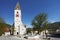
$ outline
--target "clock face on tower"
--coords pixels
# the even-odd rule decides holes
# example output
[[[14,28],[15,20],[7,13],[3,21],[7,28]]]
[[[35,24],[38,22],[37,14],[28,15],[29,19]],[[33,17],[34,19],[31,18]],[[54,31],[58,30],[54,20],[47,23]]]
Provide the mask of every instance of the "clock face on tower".
[[[16,17],[19,17],[19,13],[17,11]]]

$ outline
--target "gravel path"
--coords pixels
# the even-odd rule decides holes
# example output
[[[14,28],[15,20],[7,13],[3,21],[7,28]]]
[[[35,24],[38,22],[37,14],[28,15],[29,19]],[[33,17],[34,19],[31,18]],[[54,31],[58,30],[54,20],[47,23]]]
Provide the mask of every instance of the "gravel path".
[[[2,36],[1,35],[0,40],[21,40],[21,38],[14,36]]]
[[[1,35],[0,40],[43,40],[42,38],[36,39],[31,38],[33,39],[27,39],[21,38],[14,36],[2,36]],[[51,36],[51,40],[60,40],[60,38],[52,38]]]

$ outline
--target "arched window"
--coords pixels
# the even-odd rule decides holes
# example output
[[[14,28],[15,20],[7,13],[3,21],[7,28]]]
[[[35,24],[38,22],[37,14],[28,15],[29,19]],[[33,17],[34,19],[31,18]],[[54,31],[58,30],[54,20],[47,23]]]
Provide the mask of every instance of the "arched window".
[[[19,13],[17,11],[16,17],[19,17]]]

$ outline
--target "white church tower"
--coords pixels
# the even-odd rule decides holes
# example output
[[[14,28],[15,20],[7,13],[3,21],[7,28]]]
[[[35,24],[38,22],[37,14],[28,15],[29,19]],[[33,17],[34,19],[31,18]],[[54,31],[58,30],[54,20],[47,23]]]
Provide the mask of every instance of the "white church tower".
[[[22,35],[26,33],[26,29],[25,25],[23,25],[21,18],[21,9],[19,3],[19,1],[16,5],[15,9],[14,10],[14,35]]]

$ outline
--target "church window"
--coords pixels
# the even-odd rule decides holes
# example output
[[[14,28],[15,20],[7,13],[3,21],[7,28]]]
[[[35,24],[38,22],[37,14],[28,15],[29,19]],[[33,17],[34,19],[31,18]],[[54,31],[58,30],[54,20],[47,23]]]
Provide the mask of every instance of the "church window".
[[[19,15],[17,11],[16,17],[19,17]]]
[[[17,13],[18,13],[18,12],[17,11]]]

